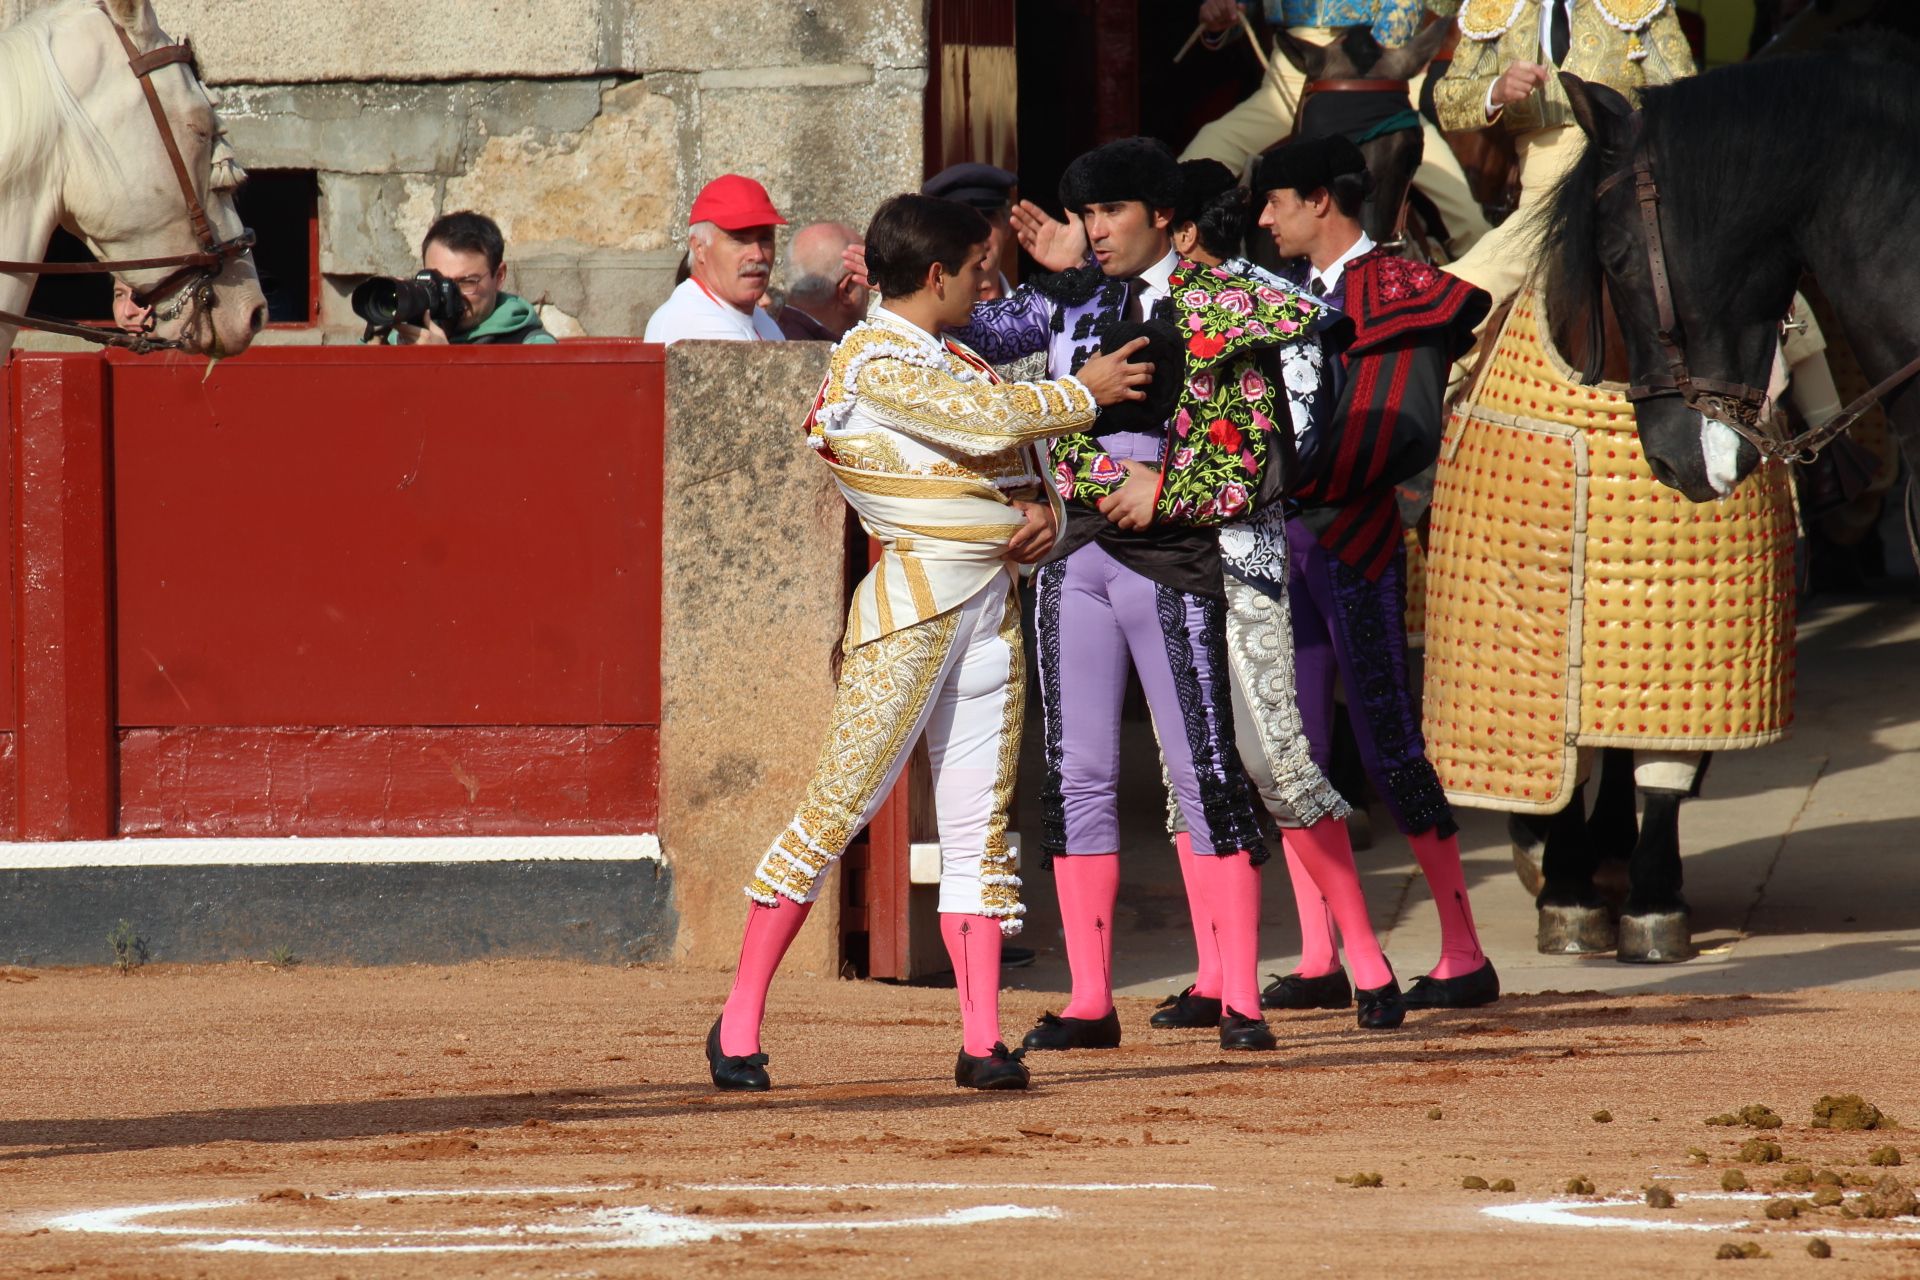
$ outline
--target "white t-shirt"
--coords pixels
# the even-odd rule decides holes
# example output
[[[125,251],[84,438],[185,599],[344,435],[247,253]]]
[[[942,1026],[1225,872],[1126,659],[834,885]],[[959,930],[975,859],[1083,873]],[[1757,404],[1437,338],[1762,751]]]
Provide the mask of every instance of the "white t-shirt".
[[[756,305],[749,315],[717,299],[695,280],[690,277],[678,286],[648,320],[644,333],[644,340],[666,344],[688,339],[785,341],[784,336],[773,317]]]

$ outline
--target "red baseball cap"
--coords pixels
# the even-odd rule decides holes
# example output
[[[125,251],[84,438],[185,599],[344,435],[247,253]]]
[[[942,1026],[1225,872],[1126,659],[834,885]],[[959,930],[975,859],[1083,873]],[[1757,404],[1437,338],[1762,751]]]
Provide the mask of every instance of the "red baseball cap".
[[[771,225],[786,225],[786,221],[775,208],[763,186],[753,179],[738,174],[725,174],[709,182],[696,197],[689,216],[689,225],[707,221],[730,232],[752,227]]]

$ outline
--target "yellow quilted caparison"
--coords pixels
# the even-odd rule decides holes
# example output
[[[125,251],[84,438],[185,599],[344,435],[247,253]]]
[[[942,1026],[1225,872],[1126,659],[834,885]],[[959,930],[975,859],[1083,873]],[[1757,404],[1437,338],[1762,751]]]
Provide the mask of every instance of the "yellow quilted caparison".
[[[1790,478],[1783,466],[1763,465],[1723,501],[1697,505],[1653,480],[1641,450],[1630,405],[1618,384],[1581,385],[1540,331],[1536,294],[1517,298],[1472,403],[1456,411],[1447,427],[1436,475],[1426,573],[1425,733],[1428,753],[1451,799],[1468,807],[1557,812],[1573,789],[1576,747],[1617,746],[1670,750],[1721,750],[1770,744],[1786,735],[1792,713],[1795,525]]]

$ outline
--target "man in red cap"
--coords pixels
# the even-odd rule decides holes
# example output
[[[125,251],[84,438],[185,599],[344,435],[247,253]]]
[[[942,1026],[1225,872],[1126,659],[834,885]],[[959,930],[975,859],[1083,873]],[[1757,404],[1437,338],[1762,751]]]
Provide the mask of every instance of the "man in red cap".
[[[781,341],[785,339],[775,320],[758,305],[766,291],[774,258],[775,227],[786,224],[759,182],[737,174],[726,174],[706,184],[690,211],[689,250],[691,274],[648,319],[644,339],[668,344],[685,339],[753,340]]]

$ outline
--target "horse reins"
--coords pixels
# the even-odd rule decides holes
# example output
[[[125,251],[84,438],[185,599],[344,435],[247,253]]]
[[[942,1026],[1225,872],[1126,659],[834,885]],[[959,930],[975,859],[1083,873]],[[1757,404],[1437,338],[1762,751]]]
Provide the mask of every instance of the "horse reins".
[[[1634,138],[1639,147],[1631,171],[1621,168],[1600,181],[1594,192],[1596,202],[1631,175],[1643,225],[1657,313],[1657,335],[1669,372],[1630,383],[1626,395],[1631,402],[1676,395],[1691,409],[1728,427],[1756,448],[1764,460],[1810,463],[1828,443],[1841,434],[1886,394],[1920,372],[1919,355],[1855,399],[1825,423],[1790,437],[1770,435],[1765,426],[1775,417],[1767,391],[1749,385],[1695,377],[1674,334],[1678,326],[1659,218],[1659,192],[1650,157],[1640,137],[1641,118],[1636,112]]]
[[[155,311],[163,301],[185,291],[180,311],[191,305],[196,311],[212,307],[211,282],[228,261],[252,250],[255,235],[248,229],[232,239],[220,239],[195,188],[151,75],[161,68],[179,63],[198,78],[190,42],[184,40],[143,53],[117,21],[112,25],[127,55],[129,67],[139,82],[182,193],[199,251],[191,253],[148,258],[79,263],[23,262],[0,260],[0,275],[89,275],[171,267],[175,269],[152,287],[131,293],[136,306]],[[74,337],[102,345],[124,347],[139,353],[181,347],[179,340],[153,338],[148,332],[105,331],[31,314],[22,315],[0,310],[0,323]],[[149,328],[157,317],[149,316]]]

